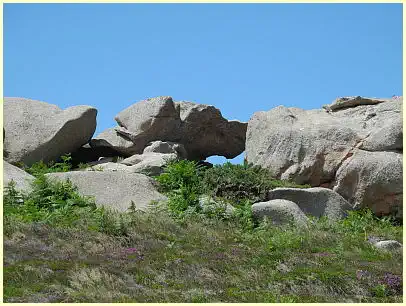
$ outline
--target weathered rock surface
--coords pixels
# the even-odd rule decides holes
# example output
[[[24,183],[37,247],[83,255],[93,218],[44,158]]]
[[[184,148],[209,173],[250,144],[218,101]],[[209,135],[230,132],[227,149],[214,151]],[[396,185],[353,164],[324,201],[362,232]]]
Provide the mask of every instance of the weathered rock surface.
[[[323,108],[330,111],[337,111],[342,109],[354,107],[364,105],[373,105],[389,101],[390,99],[369,98],[358,96],[353,96],[351,97],[341,97],[334,100],[332,104],[328,105],[324,105]]]
[[[99,162],[86,169],[86,171],[121,171],[129,173],[141,173],[152,176],[156,176],[160,174],[164,171],[164,168],[169,162],[177,159],[177,155],[173,153],[171,154],[164,154],[158,153],[149,152],[141,154],[137,154],[130,157],[119,162]]]
[[[89,167],[84,170],[89,171],[112,171],[116,172],[117,171],[121,171],[129,173],[137,173],[131,167],[120,163],[112,162],[108,162],[106,163],[102,163],[95,165]]]
[[[263,219],[265,217],[269,217],[272,223],[276,225],[280,225],[285,224],[292,222],[296,224],[301,226],[306,225],[308,219],[307,217],[298,206],[297,204],[291,201],[282,199],[276,199],[265,202],[259,202],[252,205],[252,212],[254,217],[259,219]]]
[[[75,106],[62,110],[58,106],[34,100],[22,98],[4,98],[4,118],[5,136],[4,147],[7,154],[6,160],[11,163],[22,162],[29,165],[41,160],[45,162],[57,159],[62,155],[76,150],[88,142],[91,138],[96,128],[96,120],[97,110],[89,106]]]
[[[120,133],[120,127],[110,128],[102,132],[89,141],[89,143],[92,149],[96,151],[105,150],[110,150],[117,153],[118,155],[129,156],[138,153],[143,149],[141,145],[134,144],[129,138],[122,133]]]
[[[399,159],[394,157],[403,152],[402,109],[403,97],[390,99],[383,99],[351,97],[336,101],[328,107],[329,111],[321,109],[311,110],[305,110],[280,106],[266,112],[256,112],[248,123],[246,145],[246,158],[248,162],[267,168],[278,178],[292,180],[297,183],[332,188],[337,184],[341,186],[334,189],[353,205],[361,204],[373,208],[382,209],[383,200],[391,202],[390,206],[398,206],[402,196],[398,191],[402,183]],[[365,152],[364,156],[373,156],[381,151],[388,153],[386,160],[379,158],[380,162],[373,162],[373,164],[379,163],[381,168],[390,167],[395,173],[390,181],[394,183],[396,192],[387,192],[388,187],[380,187],[381,179],[374,184],[376,199],[368,197],[364,200],[359,197],[369,193],[361,191],[370,187],[358,185],[358,181],[346,180],[345,186],[341,182],[346,173],[342,170],[360,151]],[[395,197],[390,200],[387,197],[388,193]],[[377,157],[368,157],[371,163]],[[399,167],[395,171],[393,167]]]
[[[382,127],[372,130],[368,137],[362,142],[361,149],[368,151],[388,151],[386,150],[403,151],[403,125],[402,118],[393,118],[393,120],[387,120]]]
[[[364,207],[369,207],[378,215],[383,215],[394,214],[400,218],[402,217],[403,183],[403,155],[398,153],[390,152],[370,152],[359,150],[350,158],[346,160],[337,172],[336,178],[337,184],[333,190],[339,193],[357,208]]]
[[[116,172],[108,171],[103,172],[99,171],[75,171],[77,172],[53,173],[45,175],[49,178],[61,181],[69,179],[73,184],[77,186],[80,194],[88,196],[94,196],[97,205],[105,206],[120,211],[127,211],[133,201],[136,207],[142,210],[146,210],[151,201],[165,201],[166,197],[158,192],[154,180],[142,174],[136,173],[128,173],[121,171]]]
[[[139,140],[149,139],[149,141],[156,140],[161,140],[173,137],[171,133],[177,130],[181,124],[178,112],[171,97],[163,96],[141,101],[130,106],[118,114],[115,119],[119,125],[127,130],[132,141],[136,143]]]
[[[247,123],[236,121],[229,121],[223,118],[220,111],[213,106],[184,101],[174,102],[171,97],[157,97],[136,103],[119,113],[115,118],[120,127],[106,130],[93,139],[90,143],[93,148],[104,147],[110,147],[126,157],[136,154],[141,154],[150,143],[156,141],[177,143],[183,145],[188,159],[197,160],[203,160],[207,157],[214,155],[220,155],[229,158],[234,158],[244,151]]]
[[[343,218],[347,215],[347,211],[353,209],[351,205],[340,195],[330,189],[318,187],[313,188],[307,188],[303,189],[297,188],[277,188],[268,192],[268,200],[281,199],[292,201],[305,213],[316,217],[320,217],[324,216],[329,218],[331,220],[338,220]]]
[[[244,151],[247,123],[237,121],[233,120],[229,121],[223,118],[219,109],[209,105],[199,104],[185,101],[175,102],[177,110],[178,108],[182,122],[180,133],[181,138],[178,142],[182,143],[185,147],[188,154],[188,159],[203,160],[207,157],[214,155],[224,156],[229,159],[236,157]]]
[[[395,240],[383,240],[385,241],[381,241],[374,243],[374,246],[379,249],[388,250],[393,250],[400,249],[402,248],[402,244]]]
[[[20,191],[29,193],[32,190],[31,185],[31,181],[32,183],[35,179],[36,178],[23,170],[5,161],[3,161],[3,186],[5,187],[13,180],[16,184],[15,188]]]
[[[249,162],[269,169],[276,177],[293,180],[299,184],[307,183],[316,186],[333,180],[336,170],[347,155],[357,144],[361,139],[353,129],[338,119],[333,117],[322,110],[315,110],[307,111],[295,108],[288,108],[280,106],[266,112],[255,113],[248,123],[246,150],[246,157]]]
[[[149,143],[145,149],[144,149],[143,153],[153,152],[156,153],[169,154],[174,153],[172,154],[177,154],[179,158],[184,159],[188,158],[187,157],[187,153],[183,145],[182,144],[171,142],[156,141]]]
[[[153,176],[161,174],[164,170],[165,165],[167,165],[171,161],[177,160],[178,156],[176,153],[164,154],[151,152],[147,152],[140,155],[134,155],[120,162],[120,163],[131,167],[132,171],[144,173],[149,175],[153,175]]]

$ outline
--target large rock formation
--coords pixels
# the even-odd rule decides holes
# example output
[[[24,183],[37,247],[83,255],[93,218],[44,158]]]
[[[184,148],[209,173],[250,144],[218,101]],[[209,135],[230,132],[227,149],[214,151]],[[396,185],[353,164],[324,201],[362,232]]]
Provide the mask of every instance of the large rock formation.
[[[97,110],[89,106],[75,106],[62,110],[58,106],[39,101],[22,98],[4,98],[4,120],[5,134],[4,149],[6,153],[5,159],[11,163],[23,163],[29,165],[41,160],[45,162],[57,159],[62,155],[76,150],[88,142],[91,138],[96,128],[96,120]]]
[[[157,97],[136,103],[119,113],[115,118],[119,126],[106,130],[91,140],[90,145],[94,148],[108,147],[114,149],[120,154],[128,157],[135,154],[141,154],[148,143],[155,141],[167,141],[182,144],[186,150],[187,158],[195,160],[203,160],[207,157],[214,155],[220,155],[229,158],[234,158],[243,152],[245,147],[245,139],[247,124],[237,121],[229,121],[223,118],[220,111],[213,106],[206,105],[183,101],[174,102],[171,97]]]
[[[357,207],[370,207],[378,214],[396,210],[401,214],[402,198],[402,154],[403,148],[402,139],[403,135],[401,114],[403,98],[383,99],[355,97],[347,97],[338,99],[323,109],[309,110],[280,106],[266,112],[256,112],[248,123],[246,146],[246,158],[248,162],[270,169],[276,177],[295,181],[296,183],[333,188],[352,204]]]
[[[117,172],[105,171],[107,172],[93,171],[78,171],[74,172],[52,173],[45,175],[52,180],[61,181],[69,179],[72,183],[78,187],[78,192],[83,195],[88,196],[93,196],[97,205],[105,206],[118,211],[127,211],[133,201],[137,209],[145,210],[152,201],[165,201],[167,198],[156,190],[154,180],[145,175],[137,173]]]
[[[184,145],[189,159],[199,160],[203,160],[207,157],[214,155],[224,156],[229,159],[236,157],[244,151],[245,147],[245,140],[247,124],[239,121],[233,120],[229,121],[223,118],[219,109],[212,106],[200,104],[185,101],[175,102],[176,107],[179,111],[182,122],[180,132],[181,139],[178,142]]]

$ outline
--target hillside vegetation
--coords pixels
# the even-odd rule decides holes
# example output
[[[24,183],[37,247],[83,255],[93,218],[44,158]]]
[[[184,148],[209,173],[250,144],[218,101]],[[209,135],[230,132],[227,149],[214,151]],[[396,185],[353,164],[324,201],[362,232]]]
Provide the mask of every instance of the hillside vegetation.
[[[170,163],[163,174],[155,178],[168,200],[168,204],[152,203],[148,212],[138,211],[135,204],[125,213],[114,212],[97,206],[92,198],[80,196],[72,182],[51,182],[43,175],[48,172],[71,171],[70,159],[67,155],[61,162],[50,165],[38,162],[25,170],[36,177],[32,192],[22,195],[11,182],[4,191],[4,302],[290,302],[402,302],[402,251],[389,252],[377,249],[368,241],[374,238],[402,240],[403,227],[395,224],[390,218],[377,218],[369,211],[349,212],[348,217],[335,223],[323,218],[312,218],[307,227],[298,227],[293,224],[275,226],[267,219],[260,222],[252,217],[250,206],[255,202],[264,200],[267,190],[280,186],[301,187],[289,182],[274,179],[268,171],[248,164],[238,165],[226,164],[207,169],[191,161],[179,161]],[[222,205],[201,205],[201,195],[209,196]],[[231,214],[227,210],[227,204],[235,208]]]

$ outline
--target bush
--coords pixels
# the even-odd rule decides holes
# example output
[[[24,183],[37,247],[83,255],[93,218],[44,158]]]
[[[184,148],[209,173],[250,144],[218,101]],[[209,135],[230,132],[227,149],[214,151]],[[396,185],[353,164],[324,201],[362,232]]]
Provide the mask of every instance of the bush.
[[[191,191],[198,191],[202,188],[200,182],[203,171],[203,167],[197,165],[195,161],[182,160],[180,161],[173,161],[167,164],[163,173],[155,179],[159,182],[161,191],[164,192],[168,192],[176,190],[182,187],[187,188]]]
[[[23,195],[15,189],[15,184],[12,180],[5,188],[4,197],[4,217],[11,222],[11,220],[19,220],[25,222],[39,222],[51,225],[57,227],[79,227],[104,233],[115,236],[127,236],[132,221],[130,214],[117,213],[104,208],[98,208],[92,198],[79,195],[76,188],[70,181],[62,182],[52,182],[43,175],[39,175],[32,184],[33,188],[32,192],[27,195]]]
[[[33,190],[26,196],[24,196],[14,188],[13,184],[6,187],[4,199],[6,204],[5,214],[18,214],[20,218],[26,221],[43,221],[52,219],[56,216],[63,216],[67,219],[73,218],[72,210],[77,207],[84,208],[86,207],[92,210],[96,209],[96,205],[91,199],[81,196],[77,193],[77,189],[70,181],[64,182],[51,182],[43,175],[38,175],[32,184]]]
[[[255,224],[254,221],[251,208],[252,204],[249,200],[244,200],[246,201],[237,206],[235,211],[233,215],[234,219],[235,222],[245,231],[249,231],[253,229]]]
[[[214,218],[225,219],[224,210],[219,210],[216,217],[216,213],[210,210],[202,210],[199,204],[199,197],[204,194],[223,200],[238,208],[236,213],[237,219],[242,219],[238,222],[248,228],[252,227],[252,216],[247,214],[253,202],[266,200],[266,195],[269,190],[276,187],[307,187],[294,184],[284,181],[274,179],[269,171],[258,166],[254,166],[245,162],[243,165],[235,165],[228,162],[223,165],[218,165],[208,169],[198,165],[193,161],[182,160],[180,161],[174,161],[168,164],[163,174],[156,178],[160,186],[160,191],[166,193],[169,199],[168,204],[169,209],[178,216],[183,217],[184,212],[189,209],[196,213],[202,213],[207,215],[207,217]]]
[[[23,164],[17,165],[32,175],[37,177],[44,174],[48,173],[59,172],[66,172],[71,171],[72,167],[72,162],[71,164],[72,159],[69,153],[65,155],[61,156],[60,161],[56,162],[52,161],[46,164],[42,160],[38,162],[35,163],[29,167]]]
[[[4,206],[15,206],[20,204],[24,202],[24,196],[17,190],[16,189],[16,184],[14,180],[11,180],[8,185],[4,187],[4,192],[3,201]]]
[[[155,179],[159,182],[160,191],[167,193],[169,199],[168,204],[168,208],[178,217],[182,215],[190,207],[194,207],[198,208],[198,204],[199,196],[202,192],[201,183],[201,179],[203,172],[203,167],[197,165],[195,161],[182,160],[180,161],[174,161],[169,163],[166,167],[164,173],[163,173]]]
[[[235,165],[228,162],[222,165],[217,165],[205,172],[202,184],[205,192],[217,197],[221,197],[228,200],[238,203],[247,199],[253,202],[261,201],[265,200],[268,191],[276,187],[309,187],[307,186],[301,186],[286,181],[276,180],[272,175],[269,170],[261,168],[260,166],[254,166],[246,162],[242,165],[239,164]]]

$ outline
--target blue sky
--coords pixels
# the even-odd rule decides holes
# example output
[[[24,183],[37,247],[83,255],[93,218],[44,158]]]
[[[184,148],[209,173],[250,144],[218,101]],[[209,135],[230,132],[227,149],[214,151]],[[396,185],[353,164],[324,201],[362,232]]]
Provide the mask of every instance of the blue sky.
[[[115,125],[114,116],[129,105],[146,98],[164,95],[172,96],[176,100],[186,100],[217,106],[226,118],[248,121],[254,112],[268,110],[279,105],[292,106],[308,109],[318,108],[339,96],[354,95],[385,97],[402,94],[402,4],[4,4],[4,96],[25,97],[45,101],[64,108],[74,105],[92,105],[98,109],[98,124],[96,134]],[[225,158],[211,157],[210,162],[224,162]],[[242,161],[242,155],[232,161],[238,163]]]

